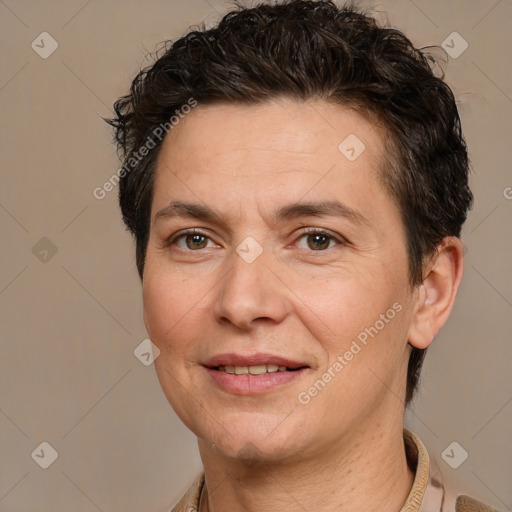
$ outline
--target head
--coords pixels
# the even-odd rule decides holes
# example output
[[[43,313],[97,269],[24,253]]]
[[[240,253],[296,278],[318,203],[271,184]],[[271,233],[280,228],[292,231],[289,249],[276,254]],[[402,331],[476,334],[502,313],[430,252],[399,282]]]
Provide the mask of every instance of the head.
[[[215,28],[194,30],[167,47],[157,61],[134,79],[130,93],[115,103],[115,137],[123,157],[119,196],[124,222],[135,238],[137,267],[143,283],[145,321],[151,338],[163,353],[155,362],[164,391],[180,416],[198,436],[215,441],[230,419],[247,415],[246,425],[261,425],[262,432],[272,430],[274,414],[299,390],[290,382],[278,396],[264,392],[248,396],[208,388],[213,367],[223,366],[217,355],[232,352],[286,354],[305,366],[294,380],[299,387],[316,383],[316,391],[304,392],[301,405],[291,416],[289,428],[304,421],[304,410],[310,407],[320,423],[333,400],[354,411],[347,425],[381,403],[382,381],[397,390],[405,406],[413,398],[426,348],[449,315],[462,272],[460,232],[473,198],[468,186],[468,158],[453,93],[432,70],[434,61],[396,30],[384,27],[353,7],[337,8],[332,2],[300,0],[233,10]],[[371,368],[376,392],[361,400],[360,392]],[[215,405],[228,412],[212,421],[203,404]],[[337,354],[351,359],[339,370]],[[319,225],[316,236],[302,228]],[[326,429],[337,428],[325,420]]]

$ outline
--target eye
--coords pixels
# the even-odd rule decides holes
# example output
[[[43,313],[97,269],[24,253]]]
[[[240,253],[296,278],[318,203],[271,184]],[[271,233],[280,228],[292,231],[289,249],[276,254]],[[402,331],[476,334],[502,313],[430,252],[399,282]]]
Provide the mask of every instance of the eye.
[[[329,249],[336,245],[343,243],[339,239],[335,237],[331,234],[325,231],[321,230],[310,230],[302,233],[297,244],[299,248],[304,249],[308,249],[314,251],[321,251]]]
[[[169,245],[175,245],[179,248],[185,251],[195,251],[212,247],[217,247],[209,237],[203,233],[195,230],[192,230],[187,232],[183,232],[169,242]]]

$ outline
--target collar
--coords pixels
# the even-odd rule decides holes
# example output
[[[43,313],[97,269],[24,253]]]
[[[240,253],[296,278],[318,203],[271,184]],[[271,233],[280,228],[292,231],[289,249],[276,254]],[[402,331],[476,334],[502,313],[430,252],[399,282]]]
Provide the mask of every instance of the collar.
[[[400,512],[442,512],[444,503],[445,493],[444,487],[439,477],[439,472],[435,464],[431,468],[430,459],[427,450],[419,438],[411,431],[404,429],[403,433],[407,462],[415,475],[411,489],[407,498]],[[434,468],[434,474],[431,473]]]

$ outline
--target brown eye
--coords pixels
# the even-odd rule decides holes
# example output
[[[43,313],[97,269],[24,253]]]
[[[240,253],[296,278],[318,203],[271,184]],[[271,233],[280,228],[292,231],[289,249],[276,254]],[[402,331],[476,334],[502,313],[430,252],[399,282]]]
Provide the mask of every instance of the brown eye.
[[[206,247],[208,242],[208,238],[206,236],[198,234],[189,234],[184,237],[186,244],[187,248],[193,250],[202,249]]]
[[[204,249],[206,250],[216,248],[220,248],[208,235],[203,232],[192,229],[188,230],[182,231],[170,237],[167,243],[167,247],[172,248],[176,247],[182,251],[191,252],[198,252]]]
[[[307,235],[307,243],[309,248],[313,250],[322,250],[328,248],[332,238],[324,234],[316,233],[318,234],[311,234]]]
[[[296,243],[298,248],[309,251],[325,251],[339,245],[344,245],[345,241],[340,235],[336,236],[327,231],[316,229],[311,229],[303,232]]]

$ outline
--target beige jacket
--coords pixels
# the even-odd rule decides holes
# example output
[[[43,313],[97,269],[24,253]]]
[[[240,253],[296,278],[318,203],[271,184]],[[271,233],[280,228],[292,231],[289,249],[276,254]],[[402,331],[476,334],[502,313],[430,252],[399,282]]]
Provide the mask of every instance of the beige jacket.
[[[468,496],[460,495],[455,499],[448,498],[443,485],[432,469],[427,451],[420,439],[413,433],[404,428],[404,439],[408,463],[415,471],[415,476],[411,490],[400,512],[499,512],[494,509]],[[182,499],[172,508],[169,512],[198,512],[201,495],[204,491],[204,472],[201,472]]]

